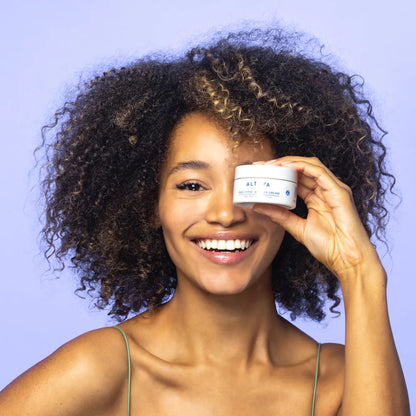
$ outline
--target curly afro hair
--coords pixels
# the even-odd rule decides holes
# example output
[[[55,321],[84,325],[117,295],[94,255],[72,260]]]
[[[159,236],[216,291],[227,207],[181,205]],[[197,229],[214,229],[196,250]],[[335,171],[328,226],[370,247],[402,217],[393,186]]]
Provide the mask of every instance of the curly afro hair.
[[[267,136],[277,155],[316,156],[351,188],[359,215],[369,235],[382,238],[387,219],[385,197],[395,180],[385,169],[385,146],[381,143],[385,133],[374,118],[370,103],[362,96],[362,86],[354,77],[335,71],[328,65],[308,56],[297,45],[296,36],[286,35],[279,29],[257,30],[231,34],[207,45],[194,48],[180,57],[146,57],[127,66],[109,71],[80,87],[76,97],[56,112],[54,122],[43,128],[43,145],[46,155],[46,175],[43,181],[46,204],[43,234],[46,258],[57,257],[61,268],[68,263],[78,271],[81,289],[96,297],[97,307],[111,307],[110,315],[123,320],[128,314],[158,307],[172,295],[176,286],[176,270],[167,253],[161,230],[155,227],[154,220],[161,167],[165,159],[172,130],[186,114],[197,111],[217,120],[237,143]],[[273,288],[276,301],[294,317],[304,315],[320,322],[325,316],[324,307],[327,300],[331,300],[331,311],[341,302],[338,296],[339,283],[333,274],[311,256],[307,249],[287,233],[273,264]],[[306,218],[307,208],[299,199],[296,214]]]

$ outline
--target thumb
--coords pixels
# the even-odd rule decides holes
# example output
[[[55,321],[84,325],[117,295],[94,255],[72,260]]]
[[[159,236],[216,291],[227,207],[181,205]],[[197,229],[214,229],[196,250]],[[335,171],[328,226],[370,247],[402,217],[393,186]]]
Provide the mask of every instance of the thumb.
[[[268,216],[271,220],[279,225],[292,235],[297,241],[302,242],[306,220],[298,216],[292,212],[287,209],[275,205],[267,204],[254,204],[253,211],[260,214]]]

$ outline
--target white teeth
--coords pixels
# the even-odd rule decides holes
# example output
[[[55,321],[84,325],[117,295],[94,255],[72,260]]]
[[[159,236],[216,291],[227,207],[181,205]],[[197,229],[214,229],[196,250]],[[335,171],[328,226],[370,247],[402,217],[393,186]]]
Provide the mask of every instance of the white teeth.
[[[235,245],[233,240],[227,240],[226,243],[226,247],[227,251],[231,251],[235,250]]]
[[[207,250],[213,250],[226,251],[245,250],[251,246],[253,242],[252,240],[242,240],[238,239],[234,240],[215,240],[207,239],[205,240],[195,240],[196,244],[201,248]]]

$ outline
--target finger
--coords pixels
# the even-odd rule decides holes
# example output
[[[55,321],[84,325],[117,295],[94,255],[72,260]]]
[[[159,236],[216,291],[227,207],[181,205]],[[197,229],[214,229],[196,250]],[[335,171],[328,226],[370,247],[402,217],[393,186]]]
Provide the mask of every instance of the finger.
[[[315,196],[319,198],[320,199],[324,199],[322,192],[318,189],[311,188],[303,185],[302,183],[298,183],[297,190],[297,194],[305,203],[308,207],[308,205],[311,199]]]
[[[300,173],[316,182],[317,186],[318,186],[325,192],[349,191],[349,187],[342,182],[328,169],[324,165],[320,164],[311,163],[302,161],[300,162],[286,162],[283,166],[291,167],[295,169]]]
[[[316,167],[317,171],[314,173],[317,186],[314,190],[301,184],[298,185],[298,194],[305,202],[308,208],[312,208],[312,206],[319,207],[322,209],[329,209],[335,213],[335,210],[348,208],[357,211],[351,189],[345,184],[340,185],[331,177],[325,174],[325,173],[318,177],[320,167]]]
[[[265,163],[268,164],[274,164],[279,166],[283,166],[290,167],[295,169],[299,172],[305,172],[305,176],[309,176],[315,178],[317,172],[320,168],[324,172],[340,187],[347,188],[347,187],[339,178],[334,175],[332,171],[325,166],[318,158],[314,157],[288,156],[280,158]],[[315,167],[315,174],[311,173],[310,169],[304,171],[301,166],[308,166]]]
[[[255,204],[253,208],[254,211],[259,214],[268,216],[272,221],[279,225],[292,235],[298,241],[302,242],[302,237],[304,233],[304,229],[307,221],[303,219],[292,212],[284,208],[278,206],[267,204]]]
[[[301,185],[313,191],[314,190],[318,187],[318,185],[314,179],[307,176],[300,172],[298,172],[298,176],[297,181],[298,186],[302,186]]]
[[[350,188],[341,181],[316,157],[286,156],[281,158],[267,161],[256,162],[259,164],[289,167],[298,171],[298,195],[307,202],[313,195],[311,191],[321,200],[326,200],[330,191],[335,206],[339,206],[339,202],[348,199],[353,203],[352,194]],[[302,188],[302,184],[307,189]]]
[[[301,183],[307,187],[313,190],[314,189],[318,186],[315,180],[314,179],[302,174],[301,172],[298,172],[298,183]],[[283,158],[265,161],[259,161],[253,162],[253,165],[266,165],[283,166],[283,163],[289,163],[289,161],[285,161],[287,157]],[[308,158],[304,158],[302,159],[308,160]]]

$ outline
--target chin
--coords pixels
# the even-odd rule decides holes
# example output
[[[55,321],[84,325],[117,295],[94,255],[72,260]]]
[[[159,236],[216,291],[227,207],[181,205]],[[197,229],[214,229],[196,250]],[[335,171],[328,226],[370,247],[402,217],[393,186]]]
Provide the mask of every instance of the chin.
[[[199,282],[200,287],[205,291],[214,295],[236,295],[242,293],[248,289],[252,285],[249,283],[253,283],[249,277],[243,278],[241,275],[237,277],[233,276],[216,274],[210,278],[206,276],[203,280]]]

